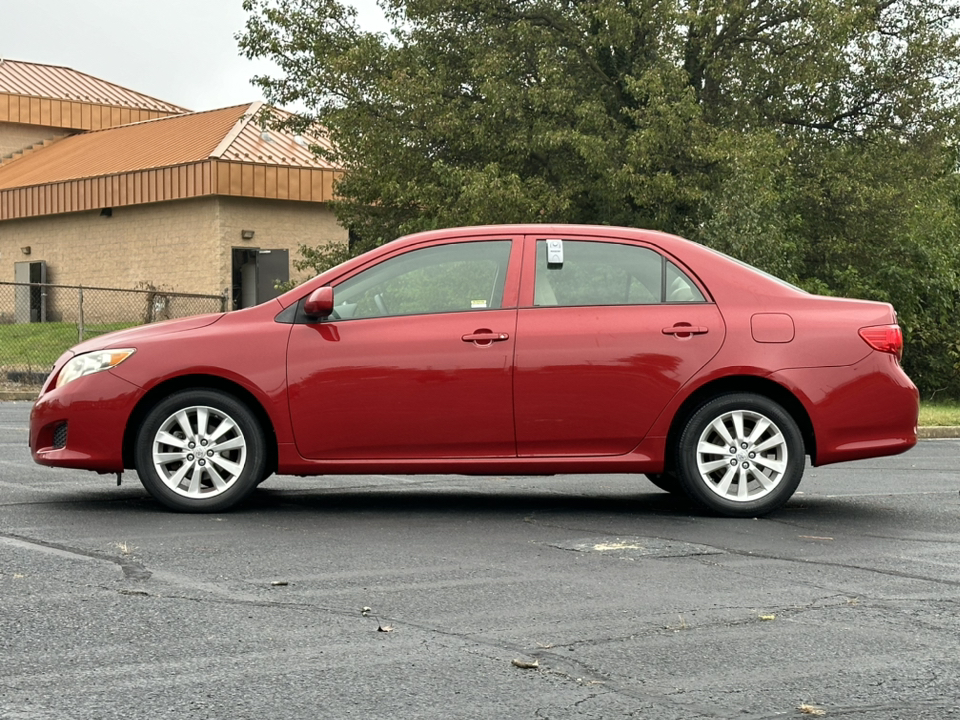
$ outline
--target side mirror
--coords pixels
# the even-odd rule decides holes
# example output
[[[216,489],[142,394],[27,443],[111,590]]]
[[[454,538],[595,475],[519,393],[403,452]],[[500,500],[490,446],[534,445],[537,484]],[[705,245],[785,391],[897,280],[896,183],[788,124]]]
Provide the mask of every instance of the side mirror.
[[[310,294],[306,300],[304,306],[304,312],[310,318],[315,318],[320,319],[328,317],[333,311],[334,293],[332,287],[326,286],[317,289]]]

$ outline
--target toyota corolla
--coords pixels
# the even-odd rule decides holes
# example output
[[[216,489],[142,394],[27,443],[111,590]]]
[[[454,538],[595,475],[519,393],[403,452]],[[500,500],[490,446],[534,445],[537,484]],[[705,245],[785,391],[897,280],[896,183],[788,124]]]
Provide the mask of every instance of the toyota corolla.
[[[658,232],[612,227],[517,225],[433,231],[401,238],[334,268],[279,297],[249,309],[153,324],[97,337],[74,347],[57,360],[32,410],[30,444],[37,463],[111,473],[133,469],[156,501],[179,511],[221,511],[240,502],[273,473],[299,475],[386,473],[457,473],[473,475],[585,473],[635,473],[715,514],[754,517],[780,508],[795,492],[807,462],[818,465],[904,452],[916,443],[918,392],[901,368],[902,335],[892,306],[879,302],[816,296],[698,244]]]

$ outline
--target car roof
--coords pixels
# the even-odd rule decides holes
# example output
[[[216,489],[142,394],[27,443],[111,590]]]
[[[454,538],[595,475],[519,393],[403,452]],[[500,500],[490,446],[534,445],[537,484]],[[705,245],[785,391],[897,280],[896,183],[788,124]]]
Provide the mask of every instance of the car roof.
[[[594,237],[612,240],[628,240],[645,242],[676,258],[687,267],[696,266],[693,270],[715,295],[717,289],[739,279],[740,289],[747,285],[756,293],[780,295],[784,292],[803,292],[799,289],[789,290],[787,284],[695,242],[662,231],[617,226],[568,224],[538,224],[534,223],[468,226],[425,231],[402,236],[326,271],[278,298],[281,305],[286,307],[308,291],[334,280],[338,276],[401,248],[412,247],[438,240],[454,240],[461,238],[528,236],[563,238]],[[712,279],[700,276],[705,269]]]
[[[614,237],[672,242],[679,241],[689,242],[677,236],[654,230],[605,225],[567,224],[546,224],[529,223],[523,224],[484,225],[459,227],[425,231],[402,236],[388,243],[426,242],[434,239],[460,237],[475,235],[579,235],[603,235],[607,237]]]

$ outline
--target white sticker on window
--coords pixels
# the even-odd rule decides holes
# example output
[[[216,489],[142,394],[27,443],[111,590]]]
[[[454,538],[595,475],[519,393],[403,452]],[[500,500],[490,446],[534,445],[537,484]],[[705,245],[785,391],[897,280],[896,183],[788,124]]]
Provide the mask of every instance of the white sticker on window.
[[[549,239],[546,241],[547,253],[547,260],[548,264],[563,264],[563,241],[559,239]]]
[[[471,308],[487,308],[487,300],[471,300]]]

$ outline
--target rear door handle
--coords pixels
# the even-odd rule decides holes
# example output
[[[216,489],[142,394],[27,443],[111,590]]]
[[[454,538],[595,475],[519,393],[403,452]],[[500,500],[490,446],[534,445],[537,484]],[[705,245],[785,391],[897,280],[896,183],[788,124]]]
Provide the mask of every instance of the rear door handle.
[[[506,333],[500,333],[488,331],[478,331],[473,333],[464,335],[462,337],[463,342],[473,342],[488,343],[508,340],[510,336]]]
[[[662,329],[662,333],[666,335],[687,336],[707,333],[709,329],[707,327],[699,326],[694,326],[682,324],[679,324],[674,326],[665,328]]]

